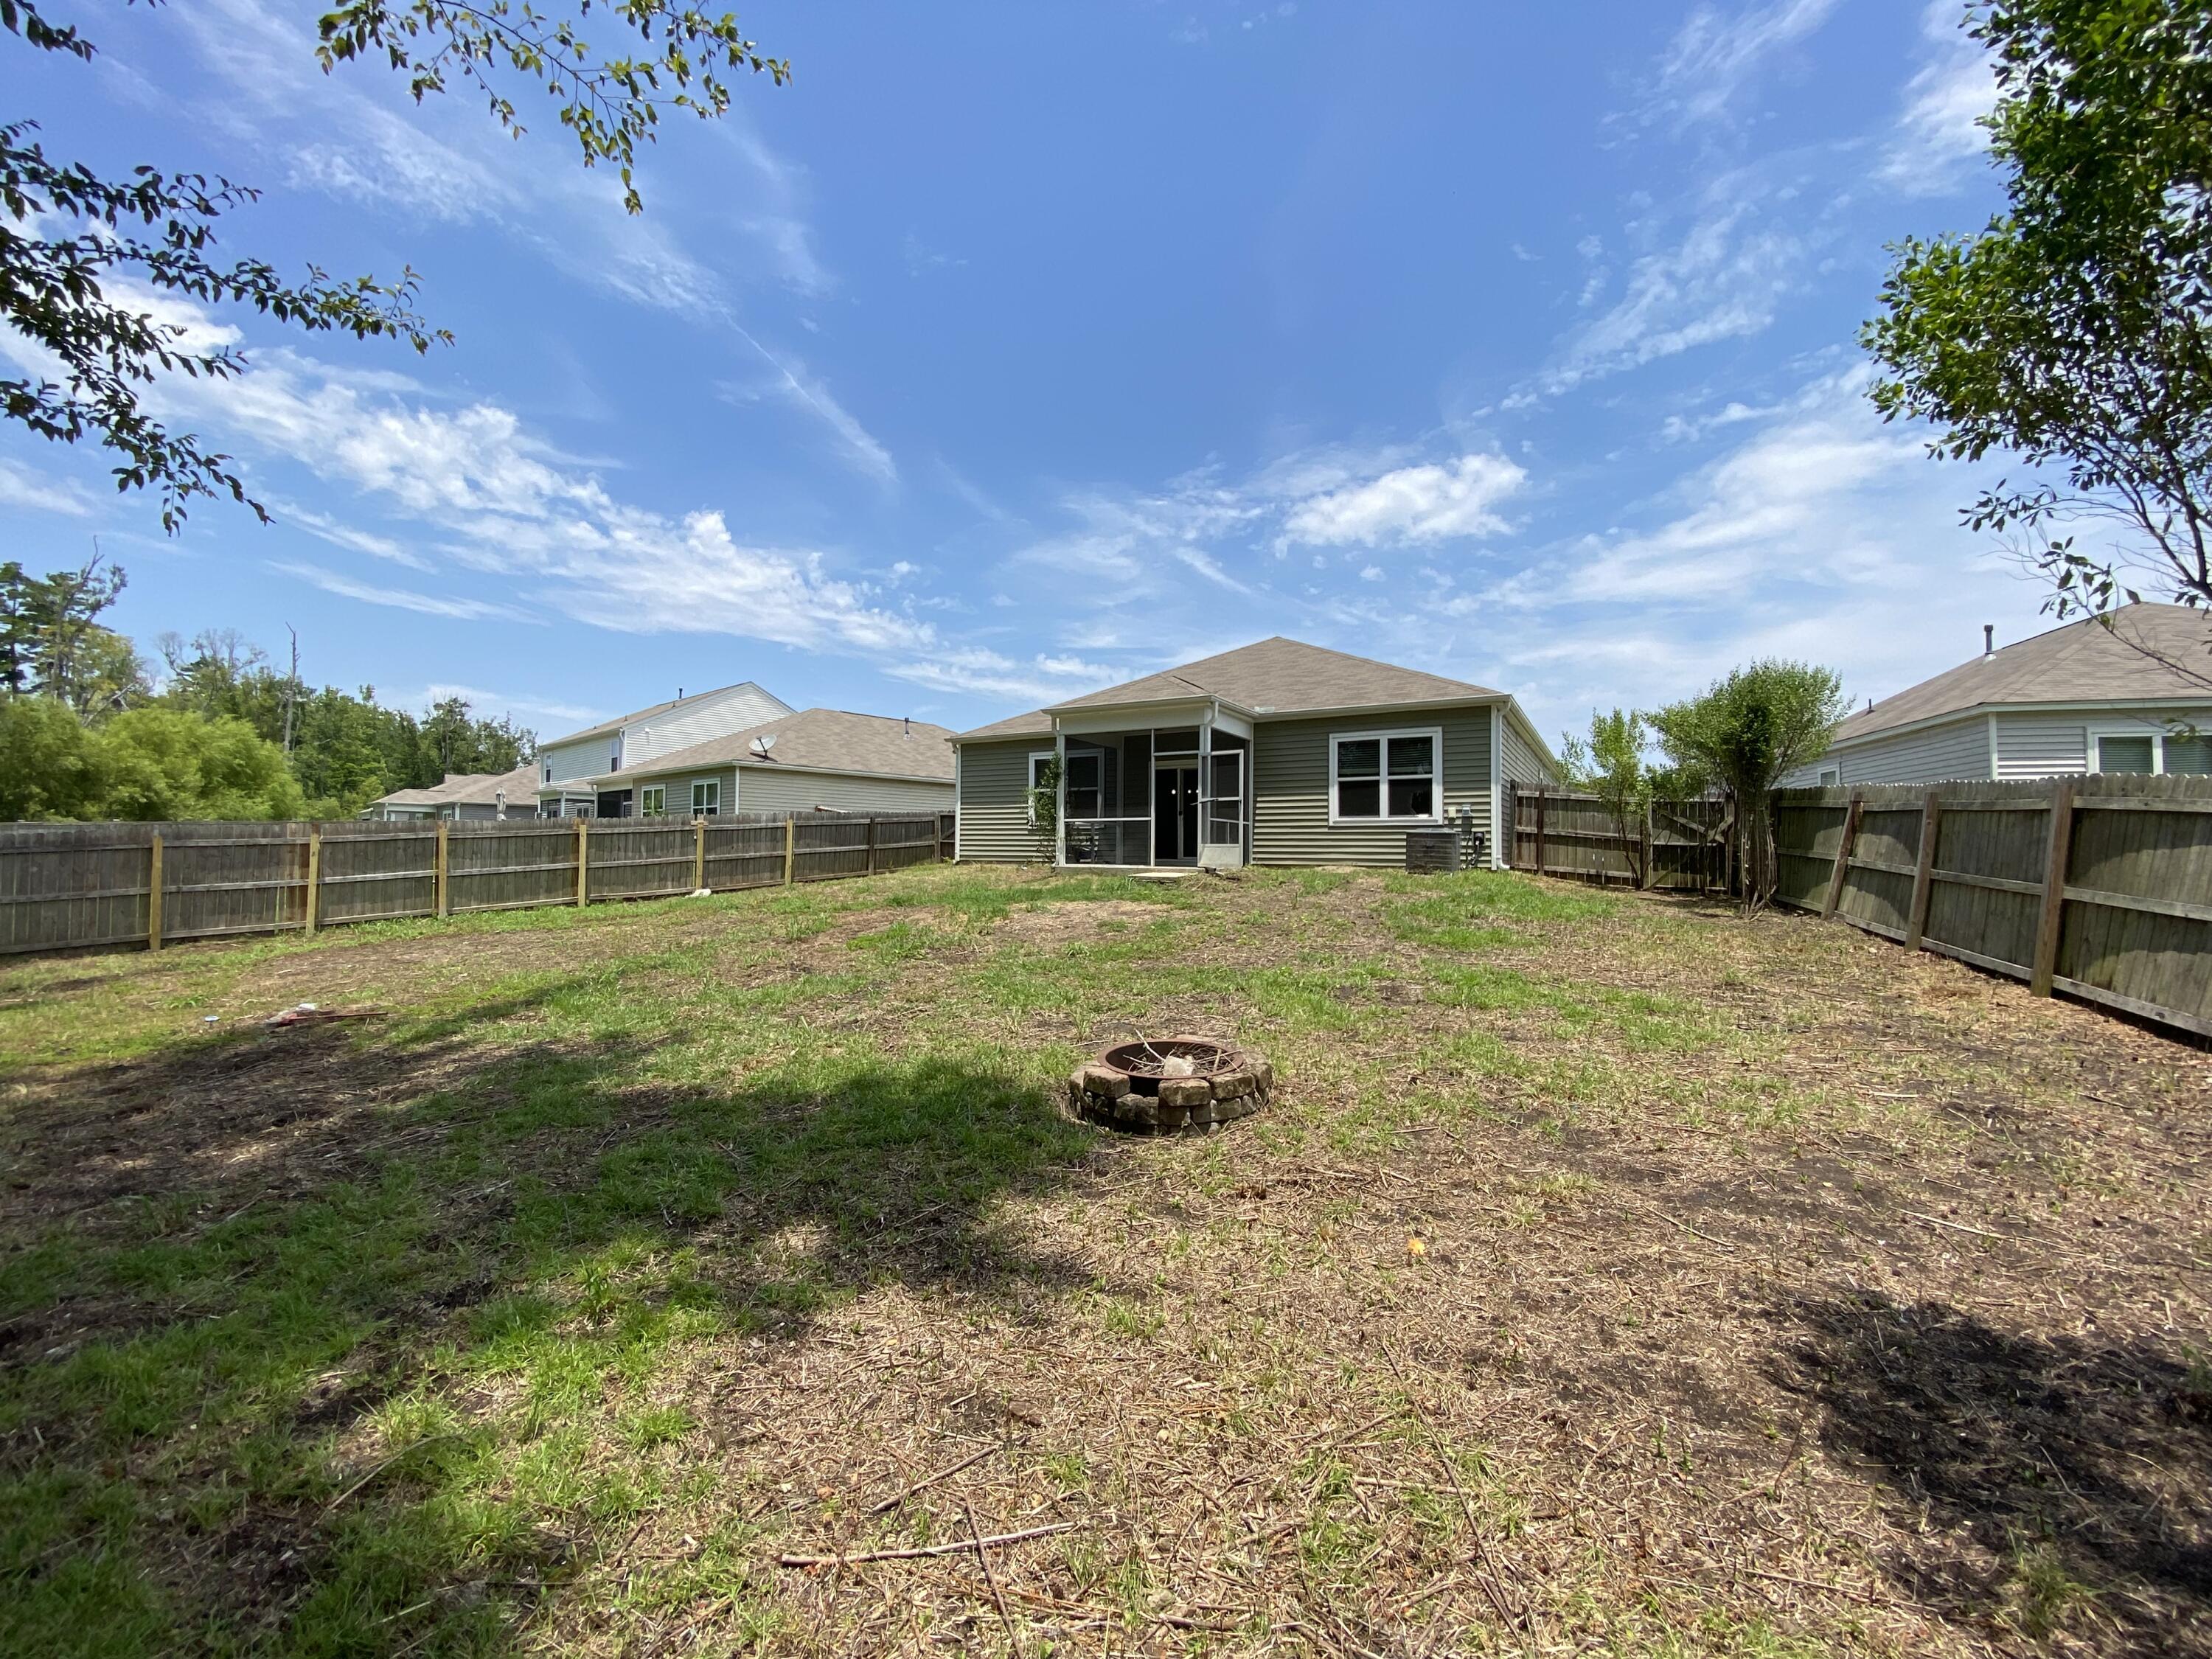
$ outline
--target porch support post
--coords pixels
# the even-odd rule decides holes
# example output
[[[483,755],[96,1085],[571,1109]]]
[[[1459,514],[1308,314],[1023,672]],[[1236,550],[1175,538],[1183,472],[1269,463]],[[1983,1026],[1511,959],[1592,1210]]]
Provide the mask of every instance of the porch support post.
[[[1194,862],[1202,866],[1210,840],[1214,803],[1212,795],[1213,782],[1211,763],[1214,707],[1210,705],[1201,711],[1199,732],[1199,831]]]
[[[1056,765],[1055,849],[1054,867],[1064,867],[1066,864],[1066,735],[1054,720],[1054,738]]]

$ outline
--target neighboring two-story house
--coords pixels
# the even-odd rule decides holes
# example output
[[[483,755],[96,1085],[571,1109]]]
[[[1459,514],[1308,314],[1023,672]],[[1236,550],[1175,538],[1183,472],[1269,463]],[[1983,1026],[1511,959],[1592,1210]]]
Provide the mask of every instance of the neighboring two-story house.
[[[538,802],[546,817],[627,817],[634,814],[634,793],[617,775],[663,757],[753,728],[795,712],[787,704],[750,681],[659,703],[541,744],[538,756]]]

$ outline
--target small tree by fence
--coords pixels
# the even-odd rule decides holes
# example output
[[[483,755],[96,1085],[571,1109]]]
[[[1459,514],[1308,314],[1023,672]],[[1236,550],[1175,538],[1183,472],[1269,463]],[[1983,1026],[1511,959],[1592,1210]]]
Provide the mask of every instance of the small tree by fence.
[[[678,895],[866,876],[951,857],[951,814],[743,815],[686,821],[572,819],[397,823],[388,822],[23,824],[0,829],[0,954],[139,944],[317,929],[340,923]]]

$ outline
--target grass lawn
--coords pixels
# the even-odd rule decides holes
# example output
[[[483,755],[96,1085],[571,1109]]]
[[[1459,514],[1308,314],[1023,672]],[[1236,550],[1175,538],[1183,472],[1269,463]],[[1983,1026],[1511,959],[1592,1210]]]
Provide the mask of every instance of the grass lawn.
[[[1167,889],[1030,872],[939,867],[795,890],[342,930],[306,939],[15,963],[0,969],[0,1643],[5,1654],[1020,1653],[2212,1654],[2212,1068],[2201,1049],[1829,924],[1499,877],[1262,872]],[[1060,1097],[1070,1066],[1114,1040],[1188,1030],[1229,1035],[1267,1054],[1280,1074],[1272,1109],[1212,1137],[1138,1139],[1069,1121]],[[781,1559],[931,1548],[981,1534],[1032,1534],[1001,1547],[809,1566]],[[380,1016],[273,1030],[260,1019],[302,999]]]

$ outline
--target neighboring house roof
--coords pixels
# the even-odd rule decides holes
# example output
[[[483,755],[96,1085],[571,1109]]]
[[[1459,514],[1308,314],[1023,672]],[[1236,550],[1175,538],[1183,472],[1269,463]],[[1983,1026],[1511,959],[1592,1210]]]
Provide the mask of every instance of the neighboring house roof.
[[[786,716],[697,744],[631,768],[587,781],[594,786],[617,787],[641,777],[740,764],[750,767],[874,775],[951,782],[954,774],[950,729],[924,722],[817,708]],[[756,738],[775,738],[764,755],[752,748]]]
[[[786,706],[755,682],[746,681],[657,703],[540,744],[541,750],[611,734],[633,723],[652,719],[702,700],[749,686],[780,706]]]
[[[1278,715],[1455,701],[1499,700],[1504,695],[1491,689],[1278,636],[962,733],[962,740],[1049,732],[1054,714],[1188,697],[1214,696],[1253,714]]]
[[[2133,704],[2187,698],[2212,702],[2212,617],[2190,607],[2141,602],[2118,609],[2107,622],[2096,617],[2063,625],[1964,663],[1848,717],[1838,728],[1832,744],[1847,744],[1910,726],[2007,704]]]
[[[446,805],[497,805],[500,791],[504,790],[510,804],[529,803],[534,807],[538,787],[539,764],[534,760],[506,773],[489,775],[449,775],[434,787],[397,790],[380,798],[371,805],[433,806]]]

